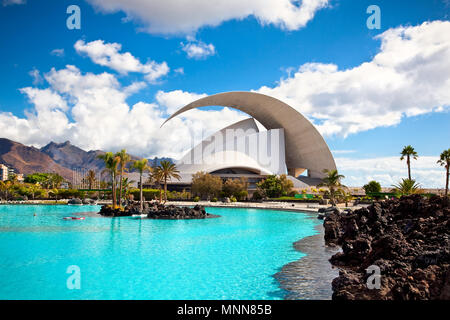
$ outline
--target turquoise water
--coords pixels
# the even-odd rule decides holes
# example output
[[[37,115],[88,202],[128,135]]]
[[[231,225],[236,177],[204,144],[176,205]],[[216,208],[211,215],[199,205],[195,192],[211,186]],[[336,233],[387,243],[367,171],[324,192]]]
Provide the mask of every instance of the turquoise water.
[[[306,214],[271,210],[227,208],[206,208],[209,213],[221,215],[221,217],[203,220],[151,220],[126,217],[112,219],[89,215],[83,221],[63,220],[64,216],[81,214],[88,211],[98,211],[98,206],[9,206],[1,205],[0,210],[0,299],[283,299],[286,293],[272,276],[284,265],[302,257],[302,253],[294,250],[292,243],[304,237],[315,234],[316,219],[310,219]],[[67,288],[67,279],[72,275],[66,272],[71,264],[80,267],[80,290]]]

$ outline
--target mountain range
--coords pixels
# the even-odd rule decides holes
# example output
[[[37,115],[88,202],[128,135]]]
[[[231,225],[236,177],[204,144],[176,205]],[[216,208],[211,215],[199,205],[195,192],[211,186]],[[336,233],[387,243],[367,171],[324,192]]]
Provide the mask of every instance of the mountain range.
[[[72,144],[68,141],[61,143],[51,142],[40,149],[22,144],[5,138],[0,138],[0,163],[10,167],[14,168],[17,173],[21,173],[26,175],[37,172],[54,172],[59,174],[68,180],[72,180],[74,170],[78,169],[93,170],[100,173],[105,167],[103,161],[97,157],[106,152],[97,150],[86,151]],[[149,165],[157,165],[163,160],[174,161],[170,158],[155,158],[149,160]],[[141,158],[131,155],[131,160],[136,160]]]

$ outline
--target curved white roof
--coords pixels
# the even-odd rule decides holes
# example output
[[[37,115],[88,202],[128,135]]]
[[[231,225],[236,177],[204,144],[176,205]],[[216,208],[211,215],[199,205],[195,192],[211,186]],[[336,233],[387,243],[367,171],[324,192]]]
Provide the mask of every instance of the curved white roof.
[[[334,159],[326,143],[321,135],[313,125],[303,116],[297,111],[282,101],[266,95],[250,92],[226,92],[205,97],[195,101],[180,109],[167,119],[164,123],[176,116],[186,111],[196,108],[210,106],[221,106],[234,108],[242,111],[252,116],[268,129],[284,129],[285,142],[286,146],[286,164],[288,169],[308,169],[309,177],[320,178],[324,176],[323,169],[336,170]]]

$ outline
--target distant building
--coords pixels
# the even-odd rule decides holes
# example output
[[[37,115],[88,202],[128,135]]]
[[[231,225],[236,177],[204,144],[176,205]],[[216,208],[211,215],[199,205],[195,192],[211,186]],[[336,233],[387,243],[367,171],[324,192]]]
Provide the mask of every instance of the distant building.
[[[67,182],[62,182],[60,186],[61,189],[69,189],[69,183]]]
[[[7,181],[9,178],[9,171],[7,166],[3,164],[0,164],[0,180],[3,181]]]
[[[8,167],[8,179],[11,180],[11,178],[15,175],[17,175],[15,172],[14,168]]]

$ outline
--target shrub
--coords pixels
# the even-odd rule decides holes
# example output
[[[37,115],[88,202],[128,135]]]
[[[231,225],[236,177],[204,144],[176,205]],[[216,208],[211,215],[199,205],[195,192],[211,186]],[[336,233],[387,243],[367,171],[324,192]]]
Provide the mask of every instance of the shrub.
[[[197,196],[193,198],[194,203],[195,202],[199,202],[200,201],[200,197]]]
[[[372,180],[374,181],[371,181],[367,184],[363,186],[363,190],[364,189],[366,194],[373,193],[377,193],[381,192],[381,186],[379,182]]]
[[[212,202],[216,202],[219,200],[215,197],[210,201]]]
[[[223,185],[223,191],[221,194],[222,197],[229,197],[233,196],[238,199],[241,200],[245,199],[248,195],[247,188],[248,190],[248,182],[246,178],[242,177],[238,179],[227,179],[226,181]]]
[[[148,200],[159,199],[159,197],[160,191],[157,189],[143,189],[143,198],[148,201]],[[131,189],[129,193],[134,196],[132,197],[136,200],[140,200],[140,190],[138,189]]]
[[[204,198],[213,197],[217,197],[222,189],[222,180],[220,177],[212,175],[208,173],[202,172],[198,172],[192,175],[192,182],[191,189],[193,194],[200,196]]]
[[[254,200],[260,200],[264,197],[263,196],[260,191],[257,190],[253,193],[252,198]]]
[[[232,196],[230,198],[231,203],[232,202],[237,202],[237,201],[236,197]]]
[[[293,187],[293,182],[288,179],[285,174],[279,176],[273,175],[268,176],[266,179],[258,183],[257,186],[264,195],[270,198],[275,198],[286,195],[290,192]]]

